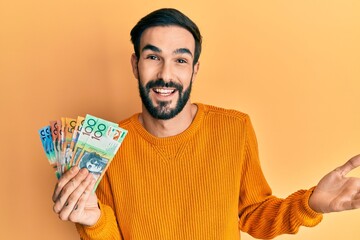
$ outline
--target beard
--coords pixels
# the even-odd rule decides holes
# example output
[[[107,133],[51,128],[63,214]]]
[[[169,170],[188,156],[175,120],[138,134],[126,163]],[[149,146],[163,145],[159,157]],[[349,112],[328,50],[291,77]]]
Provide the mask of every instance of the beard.
[[[138,84],[140,96],[143,104],[152,117],[156,119],[166,120],[170,119],[174,117],[179,113],[180,113],[188,101],[189,100],[192,86],[192,78],[188,88],[183,91],[183,86],[177,83],[173,82],[166,82],[162,79],[153,80],[147,83],[144,87],[141,83],[140,77],[138,80]],[[157,106],[155,106],[151,99],[149,95],[152,88],[156,87],[170,87],[176,89],[179,95],[175,108],[170,107],[172,101],[156,101]]]

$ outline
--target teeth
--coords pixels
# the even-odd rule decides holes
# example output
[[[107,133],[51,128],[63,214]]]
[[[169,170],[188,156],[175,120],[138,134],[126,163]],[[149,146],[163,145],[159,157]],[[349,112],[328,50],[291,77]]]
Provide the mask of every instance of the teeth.
[[[174,92],[174,89],[168,89],[160,88],[156,88],[153,90],[157,93],[161,94],[168,95]]]

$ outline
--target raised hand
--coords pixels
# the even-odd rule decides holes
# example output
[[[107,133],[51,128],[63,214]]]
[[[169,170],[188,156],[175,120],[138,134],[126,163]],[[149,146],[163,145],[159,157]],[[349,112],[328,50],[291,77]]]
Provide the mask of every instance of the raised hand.
[[[74,222],[89,226],[94,225],[98,220],[100,216],[100,211],[96,194],[92,192],[96,181],[92,174],[91,175],[86,168],[80,169],[77,166],[73,167],[62,176],[55,188],[53,196],[54,205],[53,209],[58,215],[61,220]]]
[[[353,209],[360,208],[360,178],[352,177],[345,177],[349,172],[360,165],[360,155],[357,155],[349,160],[343,165],[337,168],[323,177],[318,184],[314,191],[309,200],[309,206],[314,210],[320,213],[336,212]]]

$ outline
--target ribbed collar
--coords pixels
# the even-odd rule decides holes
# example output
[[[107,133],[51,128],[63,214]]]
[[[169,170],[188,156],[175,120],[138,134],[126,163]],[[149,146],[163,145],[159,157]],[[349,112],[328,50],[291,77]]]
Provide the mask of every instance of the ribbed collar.
[[[198,106],[197,112],[193,121],[187,129],[178,135],[167,137],[162,138],[154,136],[147,131],[142,125],[139,120],[139,117],[140,113],[133,115],[130,120],[133,125],[135,129],[145,140],[154,145],[164,145],[179,144],[187,140],[198,130],[205,115],[205,110],[204,112],[205,107],[204,105],[199,103],[194,103]]]

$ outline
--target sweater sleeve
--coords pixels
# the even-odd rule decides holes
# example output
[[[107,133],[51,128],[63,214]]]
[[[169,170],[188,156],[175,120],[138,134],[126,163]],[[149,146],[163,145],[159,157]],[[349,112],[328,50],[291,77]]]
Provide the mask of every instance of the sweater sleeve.
[[[110,240],[118,240],[122,239],[120,232],[119,226],[114,212],[114,203],[112,195],[111,186],[109,182],[107,173],[105,173],[102,179],[97,188],[96,192],[98,199],[98,203],[101,211],[101,215],[98,221],[95,225],[91,226],[84,226],[80,224],[76,224],[77,230],[82,240],[101,240],[105,239]]]
[[[312,210],[308,204],[308,200],[314,188],[307,190],[301,190],[294,193],[285,199],[281,199],[274,196],[264,176],[260,166],[257,143],[255,134],[249,118],[246,119],[246,130],[244,155],[243,157],[244,161],[242,171],[242,177],[240,191],[238,212],[239,214],[239,229],[257,238],[270,239],[281,234],[293,234],[298,232],[300,226],[306,226],[311,227],[317,225],[322,219],[322,215]]]

